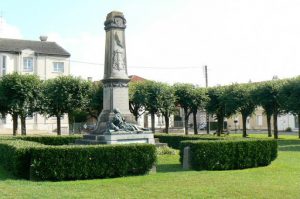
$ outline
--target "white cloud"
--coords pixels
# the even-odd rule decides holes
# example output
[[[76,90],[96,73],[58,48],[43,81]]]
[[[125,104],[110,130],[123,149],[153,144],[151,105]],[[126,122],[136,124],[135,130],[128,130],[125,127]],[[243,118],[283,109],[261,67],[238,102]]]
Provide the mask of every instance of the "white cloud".
[[[21,31],[20,31],[18,27],[8,24],[4,18],[2,17],[0,17],[0,37],[2,38],[6,38],[21,39],[22,37]]]

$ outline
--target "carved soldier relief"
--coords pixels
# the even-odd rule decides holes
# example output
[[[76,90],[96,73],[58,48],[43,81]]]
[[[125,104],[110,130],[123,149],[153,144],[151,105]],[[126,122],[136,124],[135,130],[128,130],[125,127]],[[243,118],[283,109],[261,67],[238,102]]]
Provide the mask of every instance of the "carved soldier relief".
[[[113,49],[112,64],[112,68],[119,71],[125,69],[125,57],[124,53],[125,51],[124,47],[121,42],[117,33],[117,31],[114,36],[115,36],[115,39]]]

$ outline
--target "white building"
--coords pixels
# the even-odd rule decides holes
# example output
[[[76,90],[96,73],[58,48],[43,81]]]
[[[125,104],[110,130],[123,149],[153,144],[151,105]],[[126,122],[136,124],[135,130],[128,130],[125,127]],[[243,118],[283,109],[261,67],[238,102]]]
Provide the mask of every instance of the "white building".
[[[47,36],[41,36],[39,41],[22,40],[12,39],[0,38],[0,76],[10,73],[15,72],[22,74],[36,74],[43,80],[54,78],[61,75],[70,75],[70,53],[54,42],[47,42]],[[51,132],[55,131],[56,127],[56,118],[46,118],[37,114],[33,114],[32,117],[28,117],[26,123],[28,131],[29,130]],[[9,133],[12,128],[11,116],[7,115],[7,117],[2,119],[0,123],[0,128],[3,133],[6,129]],[[67,116],[64,116],[61,121],[62,125],[62,132],[68,132],[68,120]]]

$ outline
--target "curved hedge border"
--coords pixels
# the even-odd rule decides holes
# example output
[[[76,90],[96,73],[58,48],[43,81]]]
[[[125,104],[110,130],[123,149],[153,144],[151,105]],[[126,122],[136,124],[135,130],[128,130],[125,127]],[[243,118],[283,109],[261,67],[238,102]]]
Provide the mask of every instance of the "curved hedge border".
[[[186,146],[190,146],[190,160],[191,168],[197,170],[222,170],[241,169],[269,165],[277,156],[277,150],[278,146],[276,140],[258,139],[231,139],[233,140],[211,141],[183,141],[180,148],[180,158],[181,164],[183,157],[183,150]]]
[[[225,139],[222,137],[218,137],[211,135],[179,135],[161,134],[154,134],[154,137],[159,139],[159,142],[163,143],[167,143],[169,147],[176,149],[180,149],[180,145],[181,141],[190,140],[221,140]]]
[[[148,144],[109,145],[76,145],[50,146],[41,144],[36,142],[32,142],[15,139],[13,140],[0,140],[0,162],[6,170],[11,171],[15,176],[23,178],[41,180],[60,180],[83,179],[102,178],[145,174],[150,170],[156,161],[156,149],[154,145]]]

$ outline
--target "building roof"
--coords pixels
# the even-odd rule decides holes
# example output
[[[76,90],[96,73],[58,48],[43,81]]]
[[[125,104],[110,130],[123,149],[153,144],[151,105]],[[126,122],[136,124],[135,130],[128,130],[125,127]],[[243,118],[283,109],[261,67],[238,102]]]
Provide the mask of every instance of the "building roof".
[[[147,80],[139,76],[135,75],[130,75],[129,78],[130,78],[130,82],[140,82],[145,81]]]
[[[16,39],[12,39],[0,38],[0,52],[20,53],[22,50],[26,49],[30,49],[36,53],[37,54],[60,56],[70,57],[70,53],[54,42],[40,41],[22,40]]]

